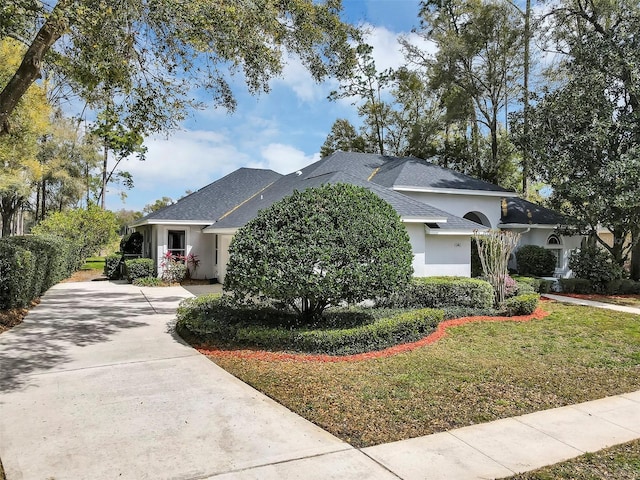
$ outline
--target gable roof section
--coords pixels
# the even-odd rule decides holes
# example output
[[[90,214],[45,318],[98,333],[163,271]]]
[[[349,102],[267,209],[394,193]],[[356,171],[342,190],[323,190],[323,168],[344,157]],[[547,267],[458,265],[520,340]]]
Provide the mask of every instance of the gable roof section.
[[[311,165],[305,169],[305,174],[311,177],[338,171],[350,174],[358,178],[368,180],[381,186],[397,190],[458,193],[462,194],[473,192],[477,194],[510,196],[516,193],[496,185],[455,171],[416,157],[404,157],[384,156],[376,154],[337,151],[333,154]]]
[[[501,220],[501,225],[546,225],[553,226],[565,223],[567,218],[557,212],[525,200],[520,198],[506,198],[506,212],[502,211]]]
[[[240,228],[257,216],[258,212],[287,196],[292,194],[296,190],[301,191],[327,184],[346,183],[363,187],[368,189],[389,203],[406,223],[431,223],[436,225],[444,231],[453,229],[458,230],[472,231],[476,229],[485,229],[481,225],[459,218],[425,203],[415,200],[400,193],[342,171],[322,173],[325,171],[311,169],[311,174],[308,168],[301,171],[282,177],[267,188],[244,203],[238,208],[224,215],[215,223],[203,230],[207,232],[224,231]]]
[[[271,170],[241,168],[162,209],[151,213],[137,221],[131,226],[138,226],[146,224],[180,222],[188,222],[205,225],[211,224],[227,212],[240,205],[249,198],[279,179],[282,175]]]

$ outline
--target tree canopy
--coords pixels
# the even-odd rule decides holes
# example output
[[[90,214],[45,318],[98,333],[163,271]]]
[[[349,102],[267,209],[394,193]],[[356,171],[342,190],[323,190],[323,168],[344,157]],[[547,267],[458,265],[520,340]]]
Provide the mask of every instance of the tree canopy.
[[[231,291],[239,299],[262,297],[280,302],[297,311],[303,319],[317,319],[328,305],[337,305],[343,302],[354,302],[385,296],[408,282],[412,273],[412,253],[408,234],[397,213],[389,204],[367,189],[346,184],[333,184],[294,193],[260,212],[258,216],[236,233],[230,246],[230,258],[224,283],[224,291]]]
[[[114,2],[103,0],[59,0],[55,2],[39,2],[28,0],[13,0],[0,7],[0,39],[10,37],[18,40],[28,46],[22,60],[8,79],[0,84],[0,131],[9,132],[12,122],[10,115],[33,82],[48,71],[61,75],[79,97],[103,106],[106,98],[118,101],[121,116],[129,127],[144,125],[147,131],[158,131],[173,127],[183,118],[187,107],[197,105],[194,88],[207,90],[215,104],[234,109],[235,102],[230,83],[231,75],[242,74],[251,93],[269,90],[269,79],[282,73],[285,55],[296,55],[316,80],[328,76],[345,77],[354,65],[354,55],[348,41],[358,34],[356,30],[340,20],[341,0],[329,0],[322,3],[306,0],[243,2],[214,2],[207,0],[193,0],[187,3],[174,0],[125,0]]]

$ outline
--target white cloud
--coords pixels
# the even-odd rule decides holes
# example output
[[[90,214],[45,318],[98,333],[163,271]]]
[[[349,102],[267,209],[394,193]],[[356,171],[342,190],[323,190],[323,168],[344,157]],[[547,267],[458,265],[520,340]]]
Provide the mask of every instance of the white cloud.
[[[272,143],[261,149],[261,153],[262,161],[249,163],[247,166],[254,168],[263,168],[270,169],[283,174],[288,174],[304,167],[320,159],[319,153],[308,156],[302,151],[290,145],[278,143]]]
[[[158,183],[177,182],[190,185],[195,184],[202,184],[203,177],[207,179],[220,173],[224,174],[233,169],[233,165],[247,161],[247,156],[238,151],[225,136],[216,132],[200,130],[193,131],[181,131],[174,134],[170,138],[152,137],[144,142],[148,149],[145,162],[132,159],[128,159],[121,164],[121,169],[131,172],[138,187],[145,189],[151,187],[155,189]]]

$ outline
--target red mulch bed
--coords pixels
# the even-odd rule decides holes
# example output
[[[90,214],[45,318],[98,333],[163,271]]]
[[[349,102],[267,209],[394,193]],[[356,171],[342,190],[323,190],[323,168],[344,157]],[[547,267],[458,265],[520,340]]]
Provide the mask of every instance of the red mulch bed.
[[[447,320],[440,323],[435,331],[426,337],[418,341],[399,345],[378,351],[342,356],[285,353],[259,350],[230,350],[197,348],[200,353],[217,358],[232,357],[246,359],[252,359],[272,361],[279,361],[283,360],[305,362],[352,362],[387,357],[411,351],[434,343],[445,336],[448,328],[479,322],[525,322],[546,317],[550,314],[539,308],[530,315],[507,317],[492,317],[486,316],[466,317]]]

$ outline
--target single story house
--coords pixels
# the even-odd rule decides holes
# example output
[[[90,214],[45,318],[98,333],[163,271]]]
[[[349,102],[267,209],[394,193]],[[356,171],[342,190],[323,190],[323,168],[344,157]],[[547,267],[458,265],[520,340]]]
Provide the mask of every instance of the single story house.
[[[471,242],[474,232],[497,228],[514,230],[522,233],[522,244],[537,244],[558,253],[557,276],[568,275],[567,259],[571,250],[580,244],[580,240],[554,234],[554,227],[563,220],[558,214],[518,198],[516,193],[495,185],[454,171],[415,157],[397,157],[339,151],[287,176],[269,170],[241,168],[168,206],[136,221],[132,227],[143,235],[143,256],[155,259],[160,273],[162,257],[168,252],[184,255],[195,254],[200,260],[196,277],[223,281],[229,257],[229,246],[235,232],[256,216],[258,212],[294,192],[325,184],[348,183],[367,188],[391,204],[400,216],[408,231],[414,256],[413,265],[415,276],[471,276]]]

